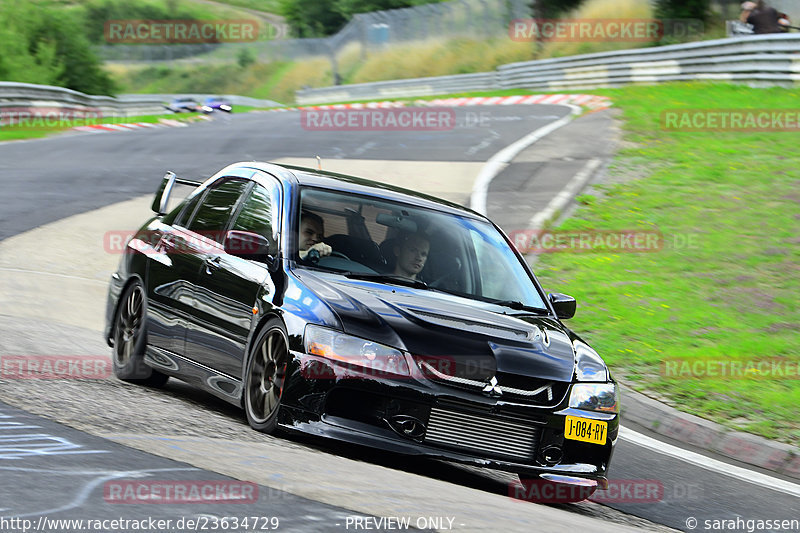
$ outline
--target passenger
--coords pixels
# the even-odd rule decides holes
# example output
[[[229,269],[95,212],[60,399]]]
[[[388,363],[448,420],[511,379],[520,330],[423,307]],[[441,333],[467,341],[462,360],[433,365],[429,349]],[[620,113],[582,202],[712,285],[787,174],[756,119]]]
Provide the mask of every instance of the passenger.
[[[396,258],[395,268],[393,274],[397,276],[413,279],[417,279],[417,276],[424,267],[430,250],[430,239],[423,233],[401,235],[398,243],[394,247],[394,251]]]
[[[316,250],[320,256],[329,256],[332,252],[332,247],[322,242],[324,235],[324,221],[318,214],[305,210],[301,212],[299,239],[299,255],[301,260],[305,260],[311,250]]]

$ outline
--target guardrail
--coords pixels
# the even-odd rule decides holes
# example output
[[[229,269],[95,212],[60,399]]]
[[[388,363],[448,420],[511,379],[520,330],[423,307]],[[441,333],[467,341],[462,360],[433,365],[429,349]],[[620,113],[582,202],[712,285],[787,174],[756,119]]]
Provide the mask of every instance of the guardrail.
[[[201,101],[212,94],[163,94],[141,95],[131,94],[121,95],[117,98],[106,96],[95,96],[60,87],[11,82],[0,82],[0,119],[21,113],[30,113],[36,110],[54,115],[78,116],[83,114],[93,116],[133,116],[165,113],[165,104],[178,97],[191,97]],[[258,107],[272,107],[282,105],[276,102],[235,95],[224,95],[235,105]]]
[[[492,90],[498,86],[497,72],[491,72],[426,78],[420,78],[348,85],[317,89],[306,89],[295,92],[297,104],[314,103],[324,103],[338,101],[364,99],[421,96],[459,92]]]
[[[535,90],[565,90],[620,86],[632,83],[653,83],[694,80],[724,80],[763,86],[772,85],[793,85],[800,81],[800,34],[771,34],[746,36],[681,44],[521,62],[499,66],[495,72],[379,82],[301,90],[296,92],[296,101],[300,105],[360,99],[374,99],[386,97],[408,97],[498,89],[523,88]]]
[[[187,97],[195,100],[201,102],[207,98],[220,96],[229,101],[235,106],[262,107],[276,107],[284,105],[271,100],[259,99],[237,95],[231,95],[215,93],[163,93],[161,94],[122,94],[117,97],[118,101],[124,102],[140,100],[144,98],[155,100],[166,104],[175,99]]]
[[[0,82],[0,116],[12,112],[17,112],[21,109],[28,110],[38,108],[52,110],[64,109],[73,112],[79,112],[104,115],[142,115],[164,113],[163,100],[142,95],[136,98],[122,100],[111,97],[89,95],[76,91],[60,87],[11,82]]]

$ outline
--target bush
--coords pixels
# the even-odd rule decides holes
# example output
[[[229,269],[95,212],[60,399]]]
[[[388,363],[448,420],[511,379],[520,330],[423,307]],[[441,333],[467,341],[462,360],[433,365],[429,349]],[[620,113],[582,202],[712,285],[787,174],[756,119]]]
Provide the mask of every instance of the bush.
[[[10,0],[0,3],[0,49],[4,50],[0,56],[0,79],[23,82],[61,86],[90,94],[111,94],[114,90],[114,85],[110,77],[101,67],[101,63],[92,51],[85,33],[84,20],[79,12],[71,10],[54,11],[19,0]]]
[[[534,18],[557,18],[570,11],[579,7],[583,0],[534,0],[530,5],[532,13]]]
[[[248,48],[241,48],[237,54],[237,64],[242,68],[246,68],[250,65],[256,62],[256,58],[253,52]]]
[[[656,0],[656,16],[662,19],[697,19],[705,22],[709,20],[710,6],[710,0]]]

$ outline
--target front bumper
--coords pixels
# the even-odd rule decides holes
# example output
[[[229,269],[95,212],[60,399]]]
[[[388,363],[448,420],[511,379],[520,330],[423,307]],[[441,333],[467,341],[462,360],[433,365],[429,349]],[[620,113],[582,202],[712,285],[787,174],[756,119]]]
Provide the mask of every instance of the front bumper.
[[[349,367],[345,369],[326,360],[295,352],[293,364],[289,365],[280,422],[283,428],[410,455],[419,455],[512,472],[525,476],[556,474],[596,480],[602,486],[607,480],[607,472],[618,434],[619,418],[618,414],[598,413],[566,408],[566,397],[558,406],[542,407],[509,402],[415,378],[377,378]],[[565,419],[567,415],[606,421],[609,433],[604,444],[591,444],[564,438]],[[316,373],[312,380],[300,369],[311,361],[329,366],[330,373],[324,376]]]

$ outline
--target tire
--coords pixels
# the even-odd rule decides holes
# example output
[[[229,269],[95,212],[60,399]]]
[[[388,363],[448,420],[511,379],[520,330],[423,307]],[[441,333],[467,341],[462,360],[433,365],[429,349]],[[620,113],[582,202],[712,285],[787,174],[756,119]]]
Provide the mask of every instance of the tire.
[[[112,363],[115,376],[121,380],[133,383],[154,387],[162,387],[170,377],[153,369],[144,362],[144,357],[146,345],[146,300],[143,285],[138,281],[134,281],[124,292],[120,299],[114,325],[114,345],[112,355]]]
[[[255,430],[269,434],[275,433],[278,425],[278,418],[289,356],[288,336],[284,326],[279,319],[270,319],[257,336],[249,355],[244,380],[244,407],[249,425]]]

